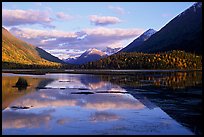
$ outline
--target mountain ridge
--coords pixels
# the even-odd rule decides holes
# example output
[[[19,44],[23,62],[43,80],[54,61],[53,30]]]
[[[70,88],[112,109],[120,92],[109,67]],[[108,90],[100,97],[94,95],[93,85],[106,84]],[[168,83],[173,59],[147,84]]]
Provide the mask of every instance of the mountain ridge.
[[[80,64],[78,65],[82,64],[85,64],[92,61],[96,61],[102,58],[107,56],[105,53],[95,48],[91,48],[87,50],[78,57],[76,58],[71,58],[64,61],[71,64]]]
[[[203,3],[199,2],[193,5],[178,15],[170,21],[161,29],[141,45],[132,49],[131,52],[135,52],[154,53],[163,52],[173,50],[183,50],[187,52],[202,54],[202,25],[202,4]]]
[[[46,56],[46,57],[51,59],[53,58],[57,59],[54,56],[48,53],[42,49],[32,45],[22,40],[17,38],[13,35],[6,29],[3,26],[2,28],[2,62],[11,63],[29,65],[57,65],[59,62],[50,61],[45,58],[44,58],[41,56]],[[41,52],[38,51],[40,50]],[[42,54],[43,52],[43,55]]]
[[[157,31],[153,29],[149,29],[146,31],[133,41],[125,47],[118,52],[131,52],[133,48],[134,48],[140,45],[145,41],[149,39],[152,35],[154,35]]]

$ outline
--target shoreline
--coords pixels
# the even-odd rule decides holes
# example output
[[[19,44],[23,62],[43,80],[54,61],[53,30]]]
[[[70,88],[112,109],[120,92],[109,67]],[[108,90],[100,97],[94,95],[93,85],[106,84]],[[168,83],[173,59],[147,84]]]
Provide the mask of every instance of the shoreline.
[[[56,73],[79,74],[86,74],[103,75],[132,75],[140,73],[150,73],[169,72],[185,72],[198,71],[202,71],[202,69],[186,70],[171,69],[165,70],[163,69],[159,70],[161,69],[152,70],[154,69],[134,70],[120,70],[100,69],[2,69],[2,73],[6,73],[23,74],[41,75],[44,75],[50,73]]]

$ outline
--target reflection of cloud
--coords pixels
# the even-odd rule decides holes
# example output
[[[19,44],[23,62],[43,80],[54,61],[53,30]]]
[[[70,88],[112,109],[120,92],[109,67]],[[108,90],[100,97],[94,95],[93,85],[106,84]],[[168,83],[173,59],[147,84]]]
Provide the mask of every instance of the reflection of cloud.
[[[92,89],[98,89],[106,86],[107,82],[100,81],[102,82],[94,83],[89,83],[87,86]]]
[[[60,90],[55,90],[54,93],[52,88],[51,90],[53,91],[48,90],[44,91],[39,91],[41,92],[31,94],[27,96],[25,96],[19,100],[15,101],[12,105],[19,106],[27,106],[28,104],[34,108],[45,108],[49,106],[56,107],[75,106],[79,106],[86,109],[104,110],[113,109],[142,109],[145,107],[142,103],[135,99],[122,94],[117,93],[105,94],[101,94],[83,95],[76,95],[66,90],[60,91],[65,93],[69,92],[69,94],[60,94],[58,91]],[[72,90],[72,91],[76,92],[79,90]],[[51,97],[55,97],[54,99]],[[80,99],[83,98],[83,100]]]
[[[43,95],[42,97],[42,94],[40,98],[39,96],[40,99],[35,99],[29,98],[25,99],[22,101],[16,102],[16,104],[18,104],[20,106],[27,106],[24,104],[33,104],[31,105],[35,107],[33,108],[43,108],[51,106],[56,107],[71,106],[76,106],[77,102],[77,100],[65,100],[67,99],[61,100],[56,100],[56,98],[52,98],[53,96],[48,97],[50,96],[48,95]]]
[[[60,118],[62,119],[58,119],[57,122],[59,125],[63,125],[70,121],[70,119],[66,118]]]
[[[42,113],[38,114],[30,113],[21,113],[13,111],[4,111],[2,114],[2,127],[3,129],[12,128],[34,128],[39,127],[43,124],[45,124],[47,125],[51,119],[51,115],[48,113]]]
[[[92,122],[105,121],[112,121],[119,120],[120,117],[118,115],[107,112],[97,112],[93,114],[93,116],[92,114],[90,118]]]
[[[133,102],[117,101],[112,101],[108,100],[110,101],[101,101],[93,103],[92,102],[90,103],[91,102],[86,103],[84,107],[90,109],[102,110],[115,109],[143,109],[145,106],[139,102],[135,103],[137,102]],[[121,98],[116,98],[119,99]]]

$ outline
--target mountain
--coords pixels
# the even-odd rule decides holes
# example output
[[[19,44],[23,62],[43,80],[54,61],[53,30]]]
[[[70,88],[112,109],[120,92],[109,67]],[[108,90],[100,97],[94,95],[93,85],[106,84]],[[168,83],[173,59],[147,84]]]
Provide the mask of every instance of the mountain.
[[[102,50],[102,51],[108,55],[108,56],[118,52],[118,51],[122,49],[120,48],[116,48],[106,47],[106,49]]]
[[[77,58],[73,59],[75,58],[72,58],[66,59],[65,63],[66,62],[72,64],[85,64],[92,61],[96,61],[102,58],[108,56],[103,52],[94,48],[92,48],[86,51]]]
[[[8,31],[4,28],[2,26],[2,62],[8,64],[8,63],[28,65],[60,65],[57,63],[53,63],[56,62],[61,62],[59,59],[53,56],[42,49],[39,48],[25,42],[19,39],[14,36]]]
[[[137,47],[142,44],[142,43],[148,39],[154,34],[158,31],[155,30],[153,29],[149,29],[146,31],[132,42],[124,48],[118,52],[132,52],[133,50],[133,48]]]
[[[38,53],[40,56],[42,58],[52,62],[62,63],[66,63],[65,62],[54,56],[42,49],[38,47],[34,48],[38,51]]]
[[[168,23],[160,30],[152,36],[142,44],[138,46],[131,49],[131,52],[137,52],[154,53],[167,51],[174,50],[184,50],[184,51],[193,53],[202,54],[202,2],[197,2],[189,8],[177,16]]]

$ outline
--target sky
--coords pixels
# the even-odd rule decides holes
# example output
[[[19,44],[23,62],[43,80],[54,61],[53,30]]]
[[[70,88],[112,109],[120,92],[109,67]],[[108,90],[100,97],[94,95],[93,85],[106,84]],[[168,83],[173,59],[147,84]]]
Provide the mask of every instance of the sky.
[[[114,48],[127,46],[131,42],[147,30],[151,28],[158,31],[176,16],[194,4],[194,2],[2,2],[2,26],[4,27],[17,37],[29,43],[39,47],[54,55],[61,59],[64,59],[72,57],[77,57],[90,48],[95,48],[100,50],[104,50],[108,47]]]

